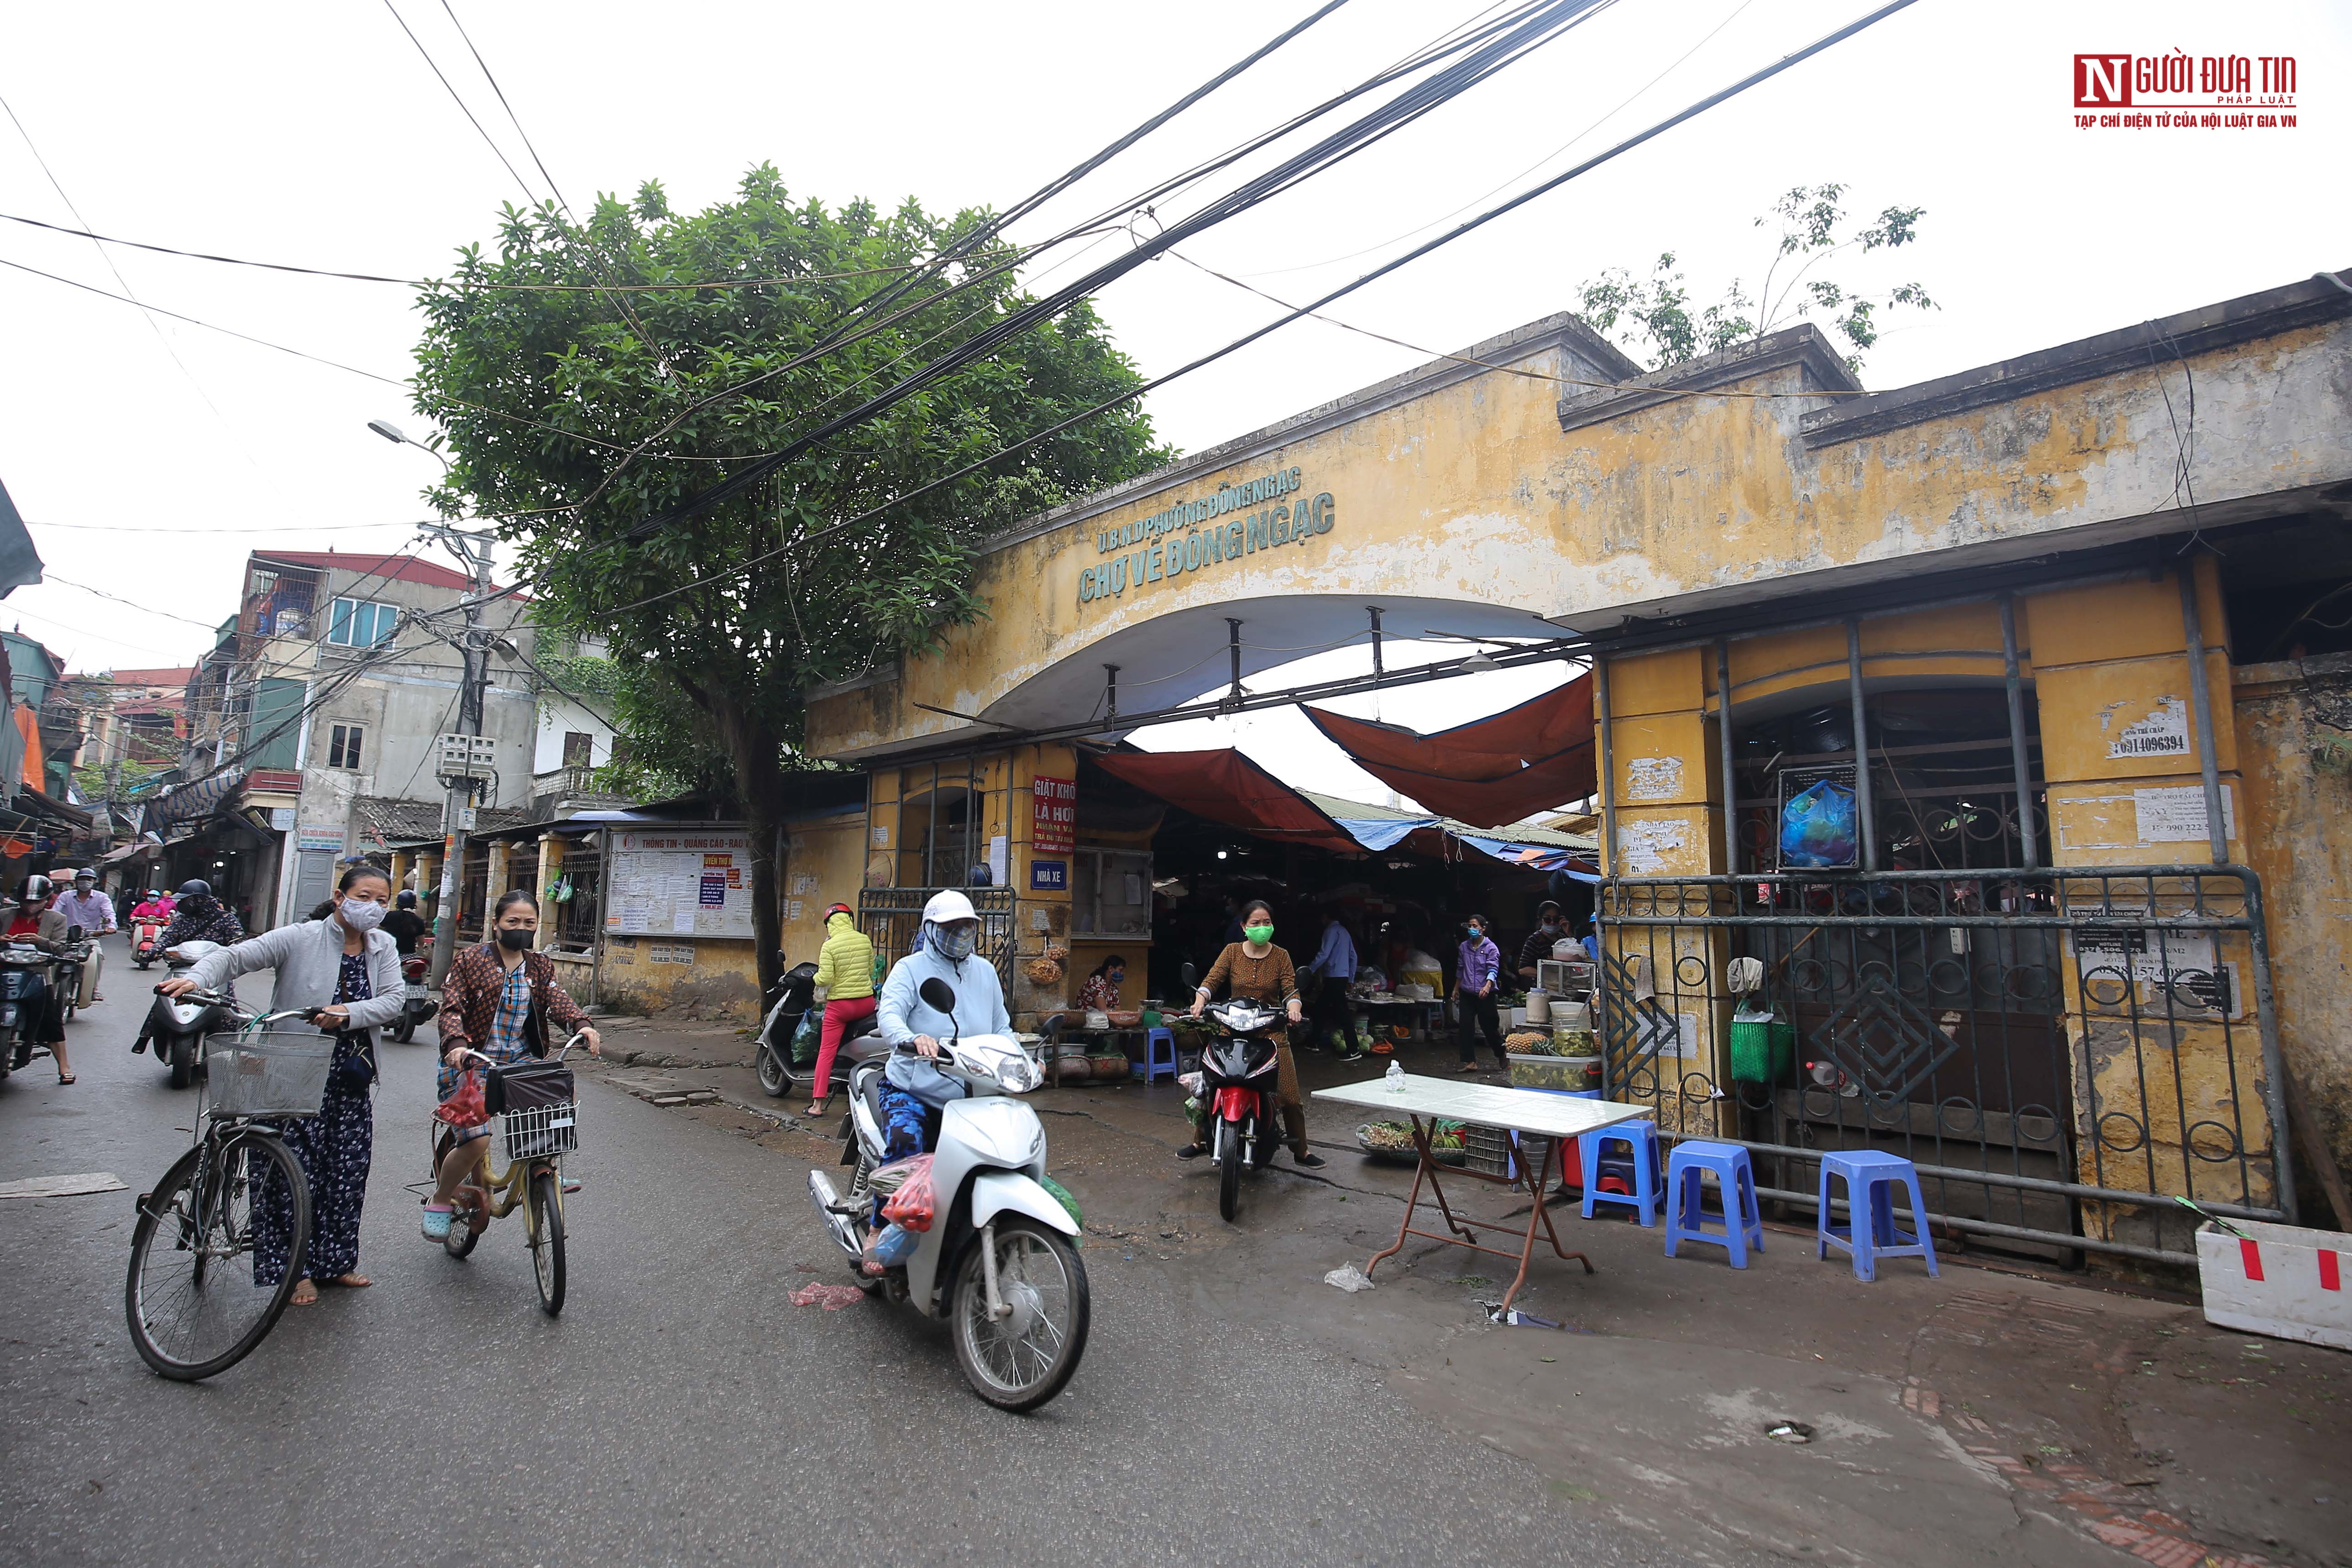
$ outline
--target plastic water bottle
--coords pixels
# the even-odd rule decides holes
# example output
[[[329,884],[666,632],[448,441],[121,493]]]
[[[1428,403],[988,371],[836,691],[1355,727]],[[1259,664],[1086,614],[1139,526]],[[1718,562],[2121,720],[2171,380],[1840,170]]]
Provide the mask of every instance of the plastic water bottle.
[[[1400,1063],[1392,1058],[1384,1076],[1387,1090],[1394,1095],[1404,1092],[1406,1076]]]

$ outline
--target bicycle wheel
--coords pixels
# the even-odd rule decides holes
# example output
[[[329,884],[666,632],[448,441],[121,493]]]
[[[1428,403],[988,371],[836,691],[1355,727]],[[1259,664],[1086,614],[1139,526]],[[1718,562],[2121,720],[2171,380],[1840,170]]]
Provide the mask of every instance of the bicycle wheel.
[[[564,1223],[561,1207],[559,1177],[553,1169],[542,1166],[530,1177],[530,1233],[527,1238],[532,1254],[535,1278],[542,1310],[551,1317],[560,1315],[564,1302],[566,1282]]]
[[[248,1130],[192,1149],[173,1165],[152,1193],[140,1203],[126,1286],[126,1314],[134,1344],[150,1367],[167,1378],[191,1382],[222,1372],[247,1355],[272,1330],[300,1277],[311,1225],[307,1181],[292,1152],[274,1134]],[[267,1283],[258,1277],[255,1228],[273,1193],[282,1194],[291,1221],[286,1264],[279,1279]]]

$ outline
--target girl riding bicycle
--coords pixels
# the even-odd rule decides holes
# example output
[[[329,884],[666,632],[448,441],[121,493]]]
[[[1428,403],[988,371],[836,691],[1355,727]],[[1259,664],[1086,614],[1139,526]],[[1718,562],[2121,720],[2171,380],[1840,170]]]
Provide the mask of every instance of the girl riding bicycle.
[[[489,1124],[477,1100],[461,1093],[479,1069],[466,1065],[468,1052],[477,1052],[502,1065],[549,1054],[548,1025],[583,1034],[589,1053],[601,1056],[601,1038],[583,1013],[557,982],[554,963],[535,948],[540,910],[531,892],[518,889],[502,894],[495,904],[494,940],[462,951],[454,958],[446,978],[439,1024],[445,1062],[439,1075],[436,1119],[452,1127],[455,1140],[438,1170],[435,1194],[424,1207],[423,1236],[437,1243],[448,1237],[456,1193],[485,1159]]]

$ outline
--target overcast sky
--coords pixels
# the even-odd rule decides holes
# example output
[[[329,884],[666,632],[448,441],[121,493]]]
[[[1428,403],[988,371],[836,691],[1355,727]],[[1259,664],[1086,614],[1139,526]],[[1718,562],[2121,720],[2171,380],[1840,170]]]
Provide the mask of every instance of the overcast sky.
[[[1791,184],[1846,181],[1855,208],[1925,205],[1920,243],[1844,273],[1864,288],[1916,279],[1942,309],[1894,318],[1863,374],[1874,387],[1906,384],[2352,264],[2352,212],[2344,201],[2352,6],[1925,1],[1865,34],[1351,299],[1333,313],[1433,351],[1454,349],[1570,305],[1579,280],[1675,249],[1702,299],[1768,259],[1752,216]],[[956,206],[1012,202],[1233,61],[1310,6],[1196,0],[1182,8],[1084,3],[631,5],[452,1],[572,205],[658,177],[679,209],[722,199],[749,165],[772,161],[796,195]],[[36,6],[0,9],[0,92],[48,166],[0,119],[0,211],[194,250],[410,278],[446,272],[457,247],[494,240],[497,207],[523,195],[379,0],[233,5]],[[369,434],[372,416],[425,434],[400,389],[0,267],[7,347],[0,386],[0,470],[52,574],[0,611],[84,669],[187,662],[234,605],[241,559],[254,546],[391,550],[407,542],[436,460]],[[1563,167],[1869,8],[1866,0],[1625,0],[1404,133],[1185,247],[1201,261],[1290,298],[1329,288],[1540,174]],[[417,327],[407,290],[162,258],[0,223],[0,258],[389,377],[405,375]],[[1029,238],[1291,113],[1484,8],[1485,0],[1355,0],[1019,231]],[[2264,132],[2076,131],[2070,121],[2074,52],[2296,55],[2300,126]],[[1150,398],[1162,437],[1196,450],[1421,363],[1426,355],[1308,321]],[[1098,303],[1118,342],[1150,374],[1263,321],[1274,307],[1166,259],[1116,284]],[[1242,743],[1307,785],[1381,800],[1380,789],[1287,716],[1159,730],[1147,745]],[[519,168],[532,168],[437,0],[396,0],[401,13]],[[1383,716],[1431,728],[1523,699],[1545,679],[1523,676],[1389,696]]]

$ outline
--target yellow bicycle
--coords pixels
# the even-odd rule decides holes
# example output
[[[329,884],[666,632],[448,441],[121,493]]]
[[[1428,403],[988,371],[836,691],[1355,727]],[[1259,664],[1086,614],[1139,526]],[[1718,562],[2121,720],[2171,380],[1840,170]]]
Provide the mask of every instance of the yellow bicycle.
[[[566,1275],[562,1157],[577,1148],[577,1101],[572,1075],[562,1060],[586,1036],[576,1033],[552,1059],[534,1059],[502,1066],[478,1051],[466,1054],[488,1069],[487,1097],[493,1129],[475,1170],[452,1196],[456,1211],[443,1246],[451,1258],[468,1257],[491,1221],[521,1208],[541,1310],[551,1316],[560,1315],[564,1301]],[[457,1142],[456,1131],[436,1122],[430,1142],[435,1173]],[[491,1170],[494,1156],[504,1163],[504,1170]]]

